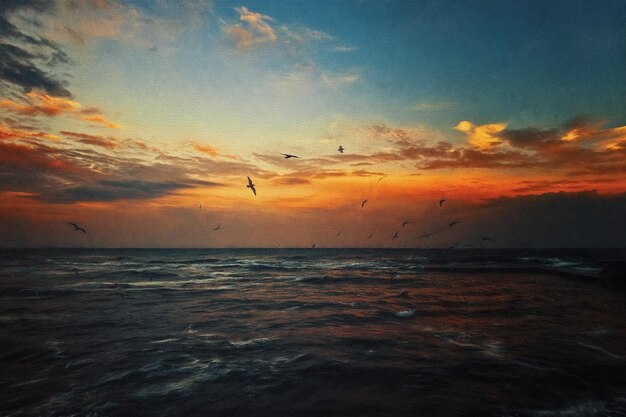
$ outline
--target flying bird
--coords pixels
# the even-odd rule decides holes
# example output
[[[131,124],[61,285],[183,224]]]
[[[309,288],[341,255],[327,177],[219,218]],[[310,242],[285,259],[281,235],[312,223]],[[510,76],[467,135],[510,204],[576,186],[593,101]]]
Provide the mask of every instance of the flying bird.
[[[282,153],[280,154],[284,156],[284,159],[296,158],[300,158],[298,156],[289,154]]]
[[[215,228],[211,229],[215,231],[220,230],[220,224],[218,224]]]
[[[336,237],[338,237],[342,234],[343,230],[339,231],[336,235]]]
[[[398,238],[398,235],[399,231],[395,231],[394,235],[391,237],[394,239]]]
[[[371,233],[367,238],[367,240],[371,239],[374,235],[374,233]]]
[[[459,222],[461,221],[453,221],[449,223],[449,228],[451,228],[457,224],[461,223]]]
[[[80,227],[76,224],[71,222],[67,223],[71,225],[74,227],[74,231],[81,231],[85,234],[87,234],[86,230],[84,228]]]
[[[407,220],[402,223],[402,228],[406,227],[404,226],[411,223],[411,221]]]
[[[442,198],[439,202],[439,207],[442,207],[443,205],[447,200],[443,199]]]
[[[339,152],[343,154],[344,153],[344,149],[342,145],[340,145],[338,149]]]
[[[365,200],[363,200],[361,204],[361,208],[363,208],[368,201],[366,198]]]
[[[312,248],[315,249],[316,248],[316,244],[314,244],[316,243],[312,244]]]
[[[380,183],[386,176],[387,175],[380,177],[377,182],[376,184]]]
[[[247,176],[248,182],[248,186],[247,184],[246,188],[250,188],[256,197],[256,191],[255,186],[249,176]]]

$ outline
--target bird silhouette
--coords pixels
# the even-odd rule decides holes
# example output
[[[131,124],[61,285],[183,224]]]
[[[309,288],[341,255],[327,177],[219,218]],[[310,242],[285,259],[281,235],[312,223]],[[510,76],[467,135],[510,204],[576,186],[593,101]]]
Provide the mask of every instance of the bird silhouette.
[[[365,200],[363,200],[361,204],[361,208],[363,208],[368,201],[366,198]]]
[[[344,153],[344,149],[342,145],[340,145],[338,149],[339,152],[343,154]]]
[[[316,243],[312,244],[312,248],[315,249],[316,248],[316,244],[314,244]]]
[[[449,224],[449,228],[451,228],[457,224],[461,223],[459,222],[461,221],[455,221],[457,220],[450,222]]]
[[[71,222],[67,223],[71,225],[74,227],[74,231],[81,231],[85,234],[87,234],[86,230],[84,228],[80,227],[76,224]]]
[[[439,202],[439,207],[442,207],[443,205],[447,200],[443,199],[442,198]]]
[[[386,175],[381,177],[380,177],[377,182],[376,184],[380,183],[385,177],[386,179]]]
[[[284,159],[296,158],[300,158],[298,156],[289,154],[282,153],[280,154],[284,156]]]
[[[248,182],[248,186],[247,184],[246,188],[250,188],[256,197],[256,191],[255,186],[249,176],[247,176]]]
[[[399,231],[395,231],[394,235],[391,237],[394,239],[398,238]]]
[[[374,233],[371,233],[367,238],[367,240],[371,239],[374,235]]]
[[[336,235],[336,237],[338,237],[342,234],[343,230],[340,230]]]
[[[220,224],[218,224],[215,228],[211,229],[215,231],[220,230],[221,226],[220,228]]]
[[[411,223],[411,221],[407,220],[402,223],[402,228],[406,227],[404,226]]]

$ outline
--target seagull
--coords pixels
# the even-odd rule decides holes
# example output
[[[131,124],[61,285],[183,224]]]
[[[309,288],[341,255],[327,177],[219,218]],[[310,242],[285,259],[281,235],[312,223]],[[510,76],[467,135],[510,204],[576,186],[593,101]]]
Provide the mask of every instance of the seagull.
[[[371,233],[367,238],[367,240],[371,239],[374,235],[374,233]]]
[[[394,235],[391,237],[394,239],[398,237],[398,235],[399,231],[395,231]]]
[[[256,197],[256,191],[255,186],[249,176],[247,176],[248,182],[248,186],[247,184],[246,188],[250,188]]]
[[[300,158],[298,156],[289,154],[282,153],[280,154],[284,156],[284,159],[296,158]]]
[[[313,250],[314,249],[316,248],[316,244],[314,243],[312,246]]]
[[[343,230],[339,231],[336,235],[336,237],[338,237],[342,234]]]
[[[215,228],[211,229],[215,231],[220,230],[220,224],[218,224]]]
[[[448,200],[442,199],[439,201],[439,207],[442,207],[444,203],[445,202]]]
[[[342,145],[340,145],[338,149],[339,152],[343,154],[344,153],[344,149]]]
[[[380,183],[386,176],[387,175],[380,177],[377,182],[376,184]]]
[[[74,231],[81,231],[85,234],[87,234],[86,230],[80,227],[74,223],[70,222],[68,224],[72,225],[74,227]]]
[[[407,220],[402,223],[402,228],[406,227],[404,226],[411,223],[411,221]]]
[[[457,220],[453,221],[450,223],[449,224],[449,228],[451,228],[457,224],[461,223],[459,222],[461,221],[455,221]]]
[[[361,204],[361,208],[363,208],[368,201],[366,198],[365,200],[363,200]]]

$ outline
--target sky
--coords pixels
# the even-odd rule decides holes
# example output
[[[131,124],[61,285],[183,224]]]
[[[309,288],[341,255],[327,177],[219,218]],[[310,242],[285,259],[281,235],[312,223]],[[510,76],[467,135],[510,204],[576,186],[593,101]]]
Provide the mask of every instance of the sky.
[[[311,247],[614,247],[626,247],[626,7],[626,1],[310,1],[228,1],[8,0],[0,1],[0,247]],[[256,197],[246,185],[248,175],[256,186]],[[74,230],[69,221],[82,226],[88,233]]]

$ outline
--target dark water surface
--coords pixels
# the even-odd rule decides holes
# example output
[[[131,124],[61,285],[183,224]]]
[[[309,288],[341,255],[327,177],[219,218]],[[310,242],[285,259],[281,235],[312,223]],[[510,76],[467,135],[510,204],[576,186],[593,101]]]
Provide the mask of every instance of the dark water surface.
[[[423,265],[489,264],[544,264],[592,270],[601,266],[601,253],[554,251],[293,250],[0,250],[0,415],[85,416],[203,415],[208,416],[626,416],[626,294],[606,287],[545,272],[524,272],[502,269],[493,272],[431,271]],[[609,255],[623,258],[623,250]]]

